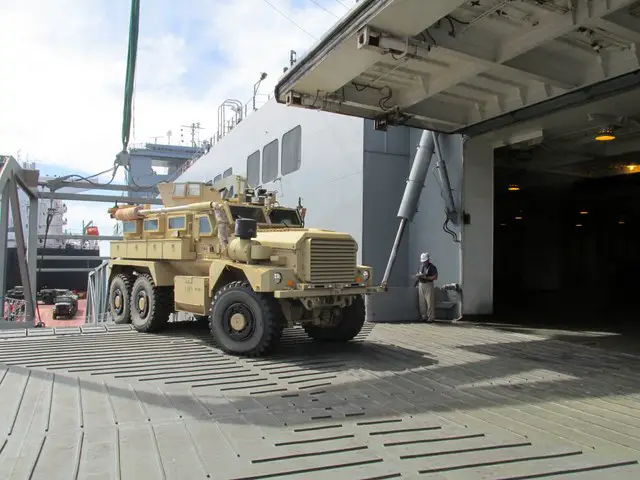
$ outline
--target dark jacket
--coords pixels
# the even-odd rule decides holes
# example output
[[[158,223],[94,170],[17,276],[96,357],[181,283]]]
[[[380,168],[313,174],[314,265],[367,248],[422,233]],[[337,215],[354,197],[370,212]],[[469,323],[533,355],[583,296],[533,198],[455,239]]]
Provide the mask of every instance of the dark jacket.
[[[434,280],[426,280],[425,278],[421,278],[421,276],[429,277],[432,276],[438,276],[438,271],[436,266],[429,261],[421,263],[419,268],[418,275],[422,275],[417,277],[414,286],[419,283],[432,283]]]

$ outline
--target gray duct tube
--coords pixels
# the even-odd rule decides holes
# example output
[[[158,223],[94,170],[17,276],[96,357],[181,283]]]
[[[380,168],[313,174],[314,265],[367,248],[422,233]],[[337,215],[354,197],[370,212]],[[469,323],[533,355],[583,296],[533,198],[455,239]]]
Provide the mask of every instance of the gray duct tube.
[[[434,134],[430,131],[424,130],[421,136],[411,170],[397,216],[401,219],[385,272],[381,284],[386,287],[389,277],[397,256],[397,253],[407,222],[412,220],[416,212],[420,197],[434,152],[435,144]]]
[[[441,187],[444,191],[443,197],[447,214],[447,218],[455,225],[459,225],[459,220],[451,187],[446,162],[442,154],[439,139],[440,141],[439,135],[434,135],[435,150],[438,160],[437,165],[437,169],[439,180]]]

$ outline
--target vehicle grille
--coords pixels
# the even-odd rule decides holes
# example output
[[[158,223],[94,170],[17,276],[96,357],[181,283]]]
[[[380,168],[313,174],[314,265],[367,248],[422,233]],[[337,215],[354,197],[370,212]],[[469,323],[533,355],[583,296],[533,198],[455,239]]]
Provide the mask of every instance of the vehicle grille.
[[[324,284],[338,282],[351,283],[355,280],[357,256],[357,245],[354,240],[317,238],[311,238],[310,243],[309,267],[307,270],[307,279],[310,283],[319,284]]]

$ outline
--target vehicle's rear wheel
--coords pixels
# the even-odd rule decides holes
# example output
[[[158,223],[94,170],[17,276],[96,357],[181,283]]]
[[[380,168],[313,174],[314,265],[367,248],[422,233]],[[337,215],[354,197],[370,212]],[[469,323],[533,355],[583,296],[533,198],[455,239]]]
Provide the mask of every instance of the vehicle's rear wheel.
[[[306,325],[304,328],[308,336],[318,341],[341,342],[346,342],[351,340],[359,334],[365,322],[366,316],[364,297],[359,294],[353,301],[351,305],[342,309],[336,325],[329,327],[324,327],[313,325]]]
[[[156,286],[151,276],[147,274],[140,274],[134,283],[132,288],[130,306],[132,323],[135,329],[140,332],[155,332],[159,331],[165,327],[173,310],[173,289],[170,287],[160,287]]]
[[[109,290],[109,312],[113,320],[117,324],[125,324],[131,322],[131,317],[130,302],[133,279],[133,275],[121,273],[117,275],[112,279]]]
[[[279,342],[284,326],[282,312],[279,304],[270,294],[256,293],[247,282],[237,281],[228,284],[223,287],[213,296],[210,318],[210,329],[214,340],[220,349],[228,353],[232,354],[256,357],[266,354],[274,349]]]

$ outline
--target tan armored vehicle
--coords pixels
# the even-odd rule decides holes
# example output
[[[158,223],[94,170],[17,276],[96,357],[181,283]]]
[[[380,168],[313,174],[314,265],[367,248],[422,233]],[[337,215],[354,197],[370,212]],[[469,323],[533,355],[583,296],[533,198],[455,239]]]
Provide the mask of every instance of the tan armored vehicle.
[[[371,268],[356,264],[357,244],[350,235],[327,230],[304,228],[304,208],[286,208],[279,206],[274,192],[246,189],[234,192],[200,183],[159,184],[163,207],[121,206],[110,209],[111,217],[122,221],[123,241],[112,241],[109,280],[109,311],[116,323],[132,323],[136,330],[146,332],[162,330],[173,312],[187,312],[202,319],[208,318],[212,336],[221,349],[229,353],[256,356],[266,353],[278,342],[284,327],[302,325],[311,338],[329,341],[349,341],[358,334],[365,320],[364,295],[382,290],[373,286]]]

